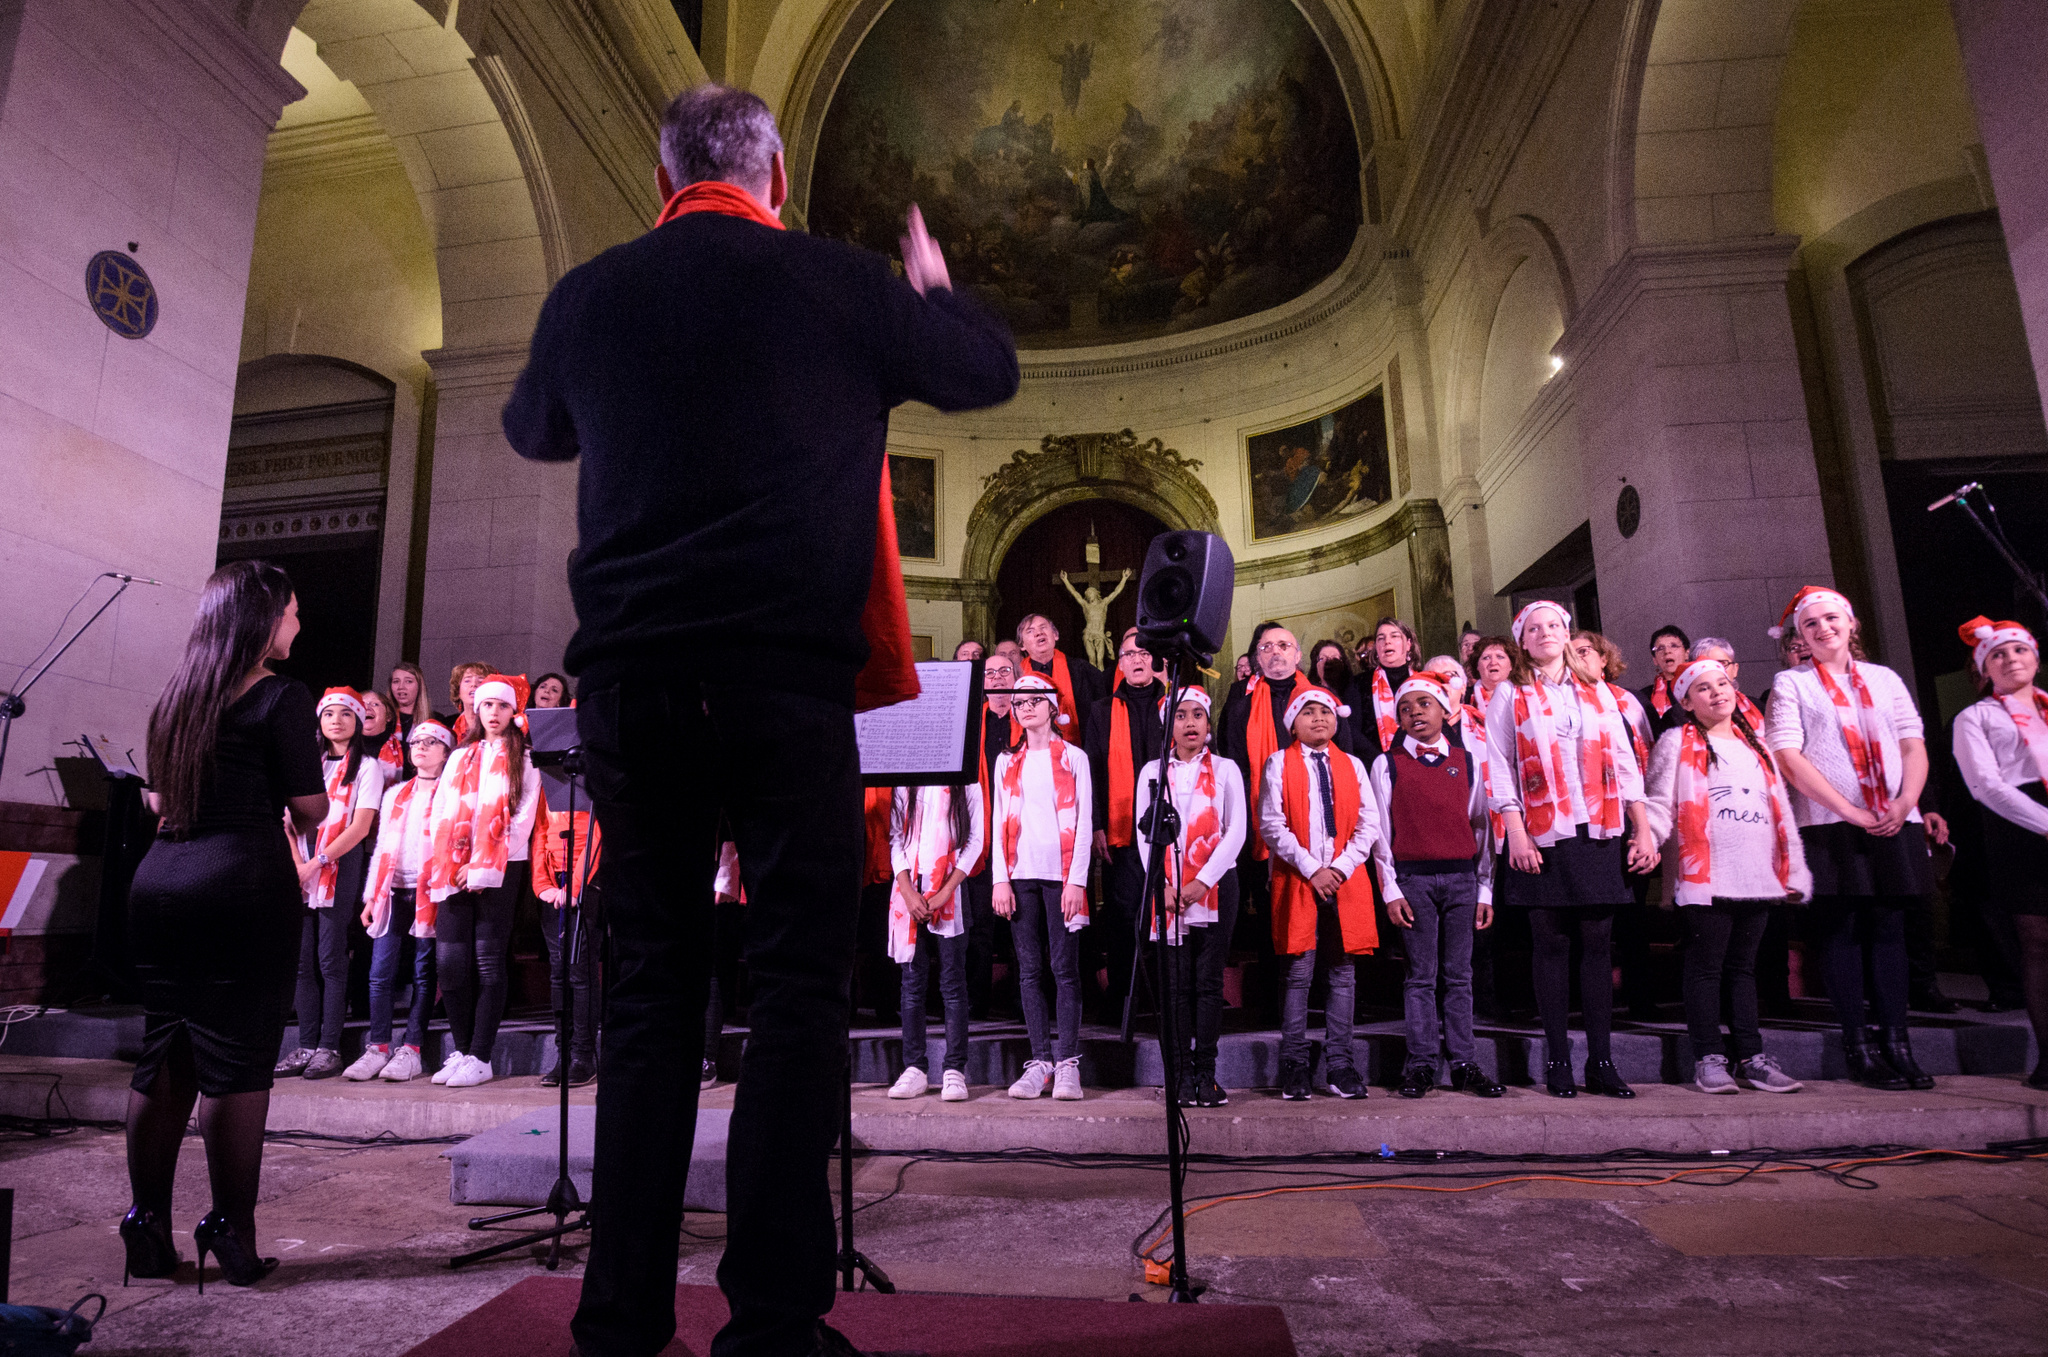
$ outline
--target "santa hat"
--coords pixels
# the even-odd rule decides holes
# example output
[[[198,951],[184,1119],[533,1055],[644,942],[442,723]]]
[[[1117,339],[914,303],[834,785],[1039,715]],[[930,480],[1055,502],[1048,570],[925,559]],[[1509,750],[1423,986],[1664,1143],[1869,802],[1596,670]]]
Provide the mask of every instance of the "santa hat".
[[[1556,612],[1567,631],[1571,625],[1571,614],[1562,604],[1552,600],[1540,599],[1525,606],[1514,619],[1511,628],[1512,638],[1520,646],[1524,627],[1533,614],[1542,609],[1550,609]]]
[[[1788,629],[1797,632],[1801,615],[1810,608],[1824,604],[1837,605],[1854,621],[1855,613],[1853,606],[1845,596],[1830,587],[1809,585],[1801,588],[1787,605],[1778,625],[1768,629],[1766,633],[1774,639],[1781,639]]]
[[[456,740],[451,730],[439,721],[428,719],[421,719],[414,724],[408,738],[409,742],[424,739],[438,740],[451,750],[456,747]]]
[[[1442,677],[1426,672],[1414,672],[1398,686],[1394,695],[1397,708],[1402,697],[1411,692],[1422,693],[1434,700],[1447,714],[1454,709],[1448,685]]]
[[[353,713],[360,723],[366,720],[367,712],[359,694],[352,688],[343,686],[328,689],[323,694],[317,705],[316,714],[323,713],[330,707],[339,706]]]
[[[1290,728],[1306,705],[1313,703],[1319,703],[1329,708],[1339,717],[1349,717],[1352,708],[1343,704],[1328,690],[1320,687],[1310,686],[1302,689],[1295,694],[1285,710],[1283,724]]]
[[[1460,698],[1470,687],[1470,676],[1464,665],[1453,656],[1442,656],[1431,659],[1423,666],[1421,672],[1436,675]]]
[[[1207,691],[1199,686],[1190,686],[1173,693],[1175,708],[1184,703],[1193,702],[1199,704],[1205,713],[1212,713],[1212,701]],[[1162,696],[1162,706],[1167,699]]]
[[[1981,615],[1961,625],[1958,630],[1963,643],[1973,647],[1973,660],[1980,673],[1990,652],[2005,643],[2017,641],[2039,653],[2038,643],[2032,633],[2018,622],[2009,620],[1994,622]]]
[[[499,700],[510,704],[514,709],[515,716],[524,712],[530,693],[530,684],[524,675],[509,676],[501,674],[494,674],[485,678],[474,691],[473,702],[478,705],[487,700]]]
[[[1710,659],[1701,659],[1688,664],[1680,673],[1671,686],[1673,699],[1682,704],[1693,684],[1703,678],[1713,675],[1727,676],[1727,668],[1721,661]]]
[[[1050,679],[1034,672],[1026,674],[1014,682],[1013,687],[1017,692],[1012,696],[1022,696],[1022,690],[1043,690],[1053,704],[1055,711],[1054,720],[1056,724],[1063,725],[1069,724],[1070,718],[1065,712],[1058,710],[1059,691],[1055,683]]]

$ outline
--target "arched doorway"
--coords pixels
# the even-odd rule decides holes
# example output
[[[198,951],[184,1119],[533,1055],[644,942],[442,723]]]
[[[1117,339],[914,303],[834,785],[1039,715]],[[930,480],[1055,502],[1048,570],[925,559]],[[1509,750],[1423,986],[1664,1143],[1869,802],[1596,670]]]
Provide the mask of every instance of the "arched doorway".
[[[1133,580],[1112,600],[1106,626],[1112,644],[1136,621],[1136,579],[1151,539],[1167,529],[1156,516],[1135,506],[1111,499],[1089,499],[1063,505],[1034,520],[1020,533],[1004,555],[997,576],[998,603],[993,634],[998,639],[1014,636],[1019,621],[1028,614],[1041,613],[1051,618],[1062,634],[1062,648],[1072,655],[1086,655],[1082,643],[1084,620],[1081,608],[1060,581],[1059,572],[1066,571],[1077,591],[1087,588],[1088,544],[1092,537],[1099,547],[1099,586],[1105,598],[1117,589],[1122,570],[1130,569]]]

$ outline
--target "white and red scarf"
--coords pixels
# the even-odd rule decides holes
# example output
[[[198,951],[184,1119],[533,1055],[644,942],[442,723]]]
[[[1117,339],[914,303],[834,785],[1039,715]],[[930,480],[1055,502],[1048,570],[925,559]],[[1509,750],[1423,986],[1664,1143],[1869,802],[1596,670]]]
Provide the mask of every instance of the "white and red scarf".
[[[1538,845],[1547,846],[1574,835],[1579,810],[1571,804],[1562,750],[1545,684],[1540,679],[1533,684],[1515,686],[1513,706],[1525,828]],[[1614,721],[1622,720],[1603,683],[1589,683],[1568,671],[1569,681],[1575,685],[1582,708],[1588,709],[1579,737],[1581,786],[1588,803],[1583,809],[1591,838],[1604,839],[1618,836],[1624,828],[1618,769],[1611,730]]]
[[[1393,749],[1399,727],[1396,712],[1396,697],[1384,668],[1376,666],[1373,670],[1371,681],[1371,703],[1381,750]]]
[[[1052,735],[1047,752],[1055,790],[1055,816],[1060,835],[1061,882],[1066,881],[1071,872],[1078,826],[1078,801],[1077,782],[1068,763],[1068,745],[1056,735]],[[1023,777],[1024,765],[1032,751],[1026,746],[1008,754],[1002,778],[1005,804],[1001,827],[1001,842],[1008,872],[1014,875],[1022,832]],[[1070,930],[1086,920],[1086,914],[1069,923]]]
[[[407,835],[421,839],[421,863],[427,862],[431,856],[433,825],[432,804],[438,780],[426,780],[416,777],[399,785],[390,797],[379,832],[376,852],[369,867],[369,885],[364,898],[372,916],[367,931],[371,938],[382,937],[389,929],[395,875]],[[419,938],[433,938],[437,909],[424,890],[418,891],[410,934]]]
[[[419,894],[437,904],[462,890],[479,891],[503,884],[509,855],[510,827],[515,807],[505,743],[502,737],[466,745],[455,753],[440,779],[432,810],[432,851],[423,868]],[[468,866],[467,885],[456,886],[457,868]]]
[[[2037,776],[2048,786],[2048,694],[2038,687],[2030,686],[2025,692],[2000,695],[1997,700],[2013,722]]]
[[[1678,905],[1710,905],[1713,899],[1709,817],[1710,748],[1708,738],[1697,723],[1688,720],[1683,727],[1673,787],[1674,832],[1679,844],[1675,898]],[[1791,814],[1770,757],[1759,757],[1776,835],[1771,862],[1782,889],[1790,896],[1792,875]]]
[[[376,759],[387,771],[387,782],[396,783],[404,774],[404,741],[398,722],[394,720],[393,729],[377,750]]]
[[[1673,704],[1670,681],[1661,672],[1652,684],[1650,705],[1655,715],[1660,718],[1666,714]]]
[[[351,786],[346,777],[349,759],[336,760],[325,784],[329,810],[313,836],[313,855],[325,854],[329,859],[301,889],[306,905],[312,909],[331,908],[335,903],[339,867],[330,848],[346,830],[352,817]]]
[[[908,788],[907,823],[902,833],[909,859],[912,888],[927,898],[943,886],[954,870],[961,845],[953,842],[951,801],[956,789],[940,786],[928,812],[922,789]],[[912,917],[899,885],[890,895],[889,948],[891,959],[905,965],[915,958],[919,921]],[[936,937],[957,937],[965,928],[957,889],[923,923]]]
[[[1824,664],[1815,663],[1813,667],[1825,692],[1835,707],[1843,740],[1856,774],[1865,809],[1880,817],[1887,813],[1891,800],[1883,758],[1881,733],[1877,724],[1874,699],[1855,662],[1848,662],[1849,691],[1845,691]]]
[[[1198,769],[1185,798],[1172,787],[1172,769],[1185,766],[1169,752],[1167,759],[1167,793],[1179,815],[1181,832],[1165,872],[1168,897],[1175,900],[1187,882],[1196,879],[1213,857],[1223,838],[1221,813],[1218,804],[1214,753],[1204,748],[1197,761]],[[1170,918],[1168,943],[1178,944],[1184,941],[1188,927],[1215,924],[1219,917],[1213,888],[1203,899]],[[1156,916],[1150,934],[1155,939],[1158,935]]]
[[[1487,736],[1485,708],[1468,703],[1463,705],[1465,740],[1465,747],[1476,763],[1482,791],[1489,801],[1488,819],[1496,853],[1500,851],[1505,841],[1505,822],[1501,813],[1489,809],[1493,791],[1493,762]]]

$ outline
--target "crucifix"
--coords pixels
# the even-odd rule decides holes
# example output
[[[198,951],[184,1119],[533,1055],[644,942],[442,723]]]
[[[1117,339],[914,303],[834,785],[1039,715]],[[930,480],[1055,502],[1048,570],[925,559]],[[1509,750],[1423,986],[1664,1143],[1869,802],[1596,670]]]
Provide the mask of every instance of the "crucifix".
[[[1083,550],[1087,568],[1079,572],[1058,571],[1058,580],[1081,608],[1084,618],[1082,638],[1088,662],[1106,672],[1114,662],[1114,646],[1108,634],[1106,622],[1110,604],[1119,596],[1131,577],[1131,570],[1125,567],[1116,577],[1116,587],[1105,597],[1100,586],[1113,577],[1101,567],[1101,551],[1095,528],[1091,521],[1090,536]],[[1076,578],[1083,582],[1085,589],[1078,592],[1073,585]]]

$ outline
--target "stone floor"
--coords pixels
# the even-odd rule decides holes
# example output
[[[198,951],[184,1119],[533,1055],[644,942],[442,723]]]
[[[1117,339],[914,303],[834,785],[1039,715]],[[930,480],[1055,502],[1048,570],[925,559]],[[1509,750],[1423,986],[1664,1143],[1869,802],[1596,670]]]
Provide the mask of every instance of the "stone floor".
[[[1267,1302],[1283,1306],[1303,1354],[1492,1357],[1614,1353],[2013,1354],[2048,1352],[2048,1161],[1870,1169],[1875,1190],[1857,1190],[1816,1175],[1757,1176],[1733,1185],[1614,1186],[1538,1180],[1453,1194],[1376,1189],[1292,1194],[1216,1205],[1190,1216],[1189,1254],[1210,1303]],[[347,1357],[396,1354],[536,1269],[532,1257],[514,1255],[451,1274],[445,1258],[480,1241],[463,1227],[474,1208],[448,1205],[448,1168],[437,1146],[335,1149],[272,1145],[258,1226],[285,1266],[251,1291],[213,1285],[200,1297],[188,1262],[175,1279],[122,1287],[115,1223],[128,1201],[120,1136],[87,1129],[55,1139],[0,1143],[0,1183],[17,1189],[12,1298],[61,1305],[95,1289],[111,1300],[92,1357]],[[1163,1204],[1163,1176],[1154,1170],[917,1162],[880,1156],[860,1164],[859,1244],[906,1290],[1121,1298],[1145,1288],[1128,1246]],[[723,1218],[692,1216],[683,1243],[683,1279],[711,1281]],[[200,1145],[187,1141],[177,1211],[187,1230],[207,1200]],[[1195,1174],[1190,1195],[1262,1190],[1277,1180],[1236,1170]]]

